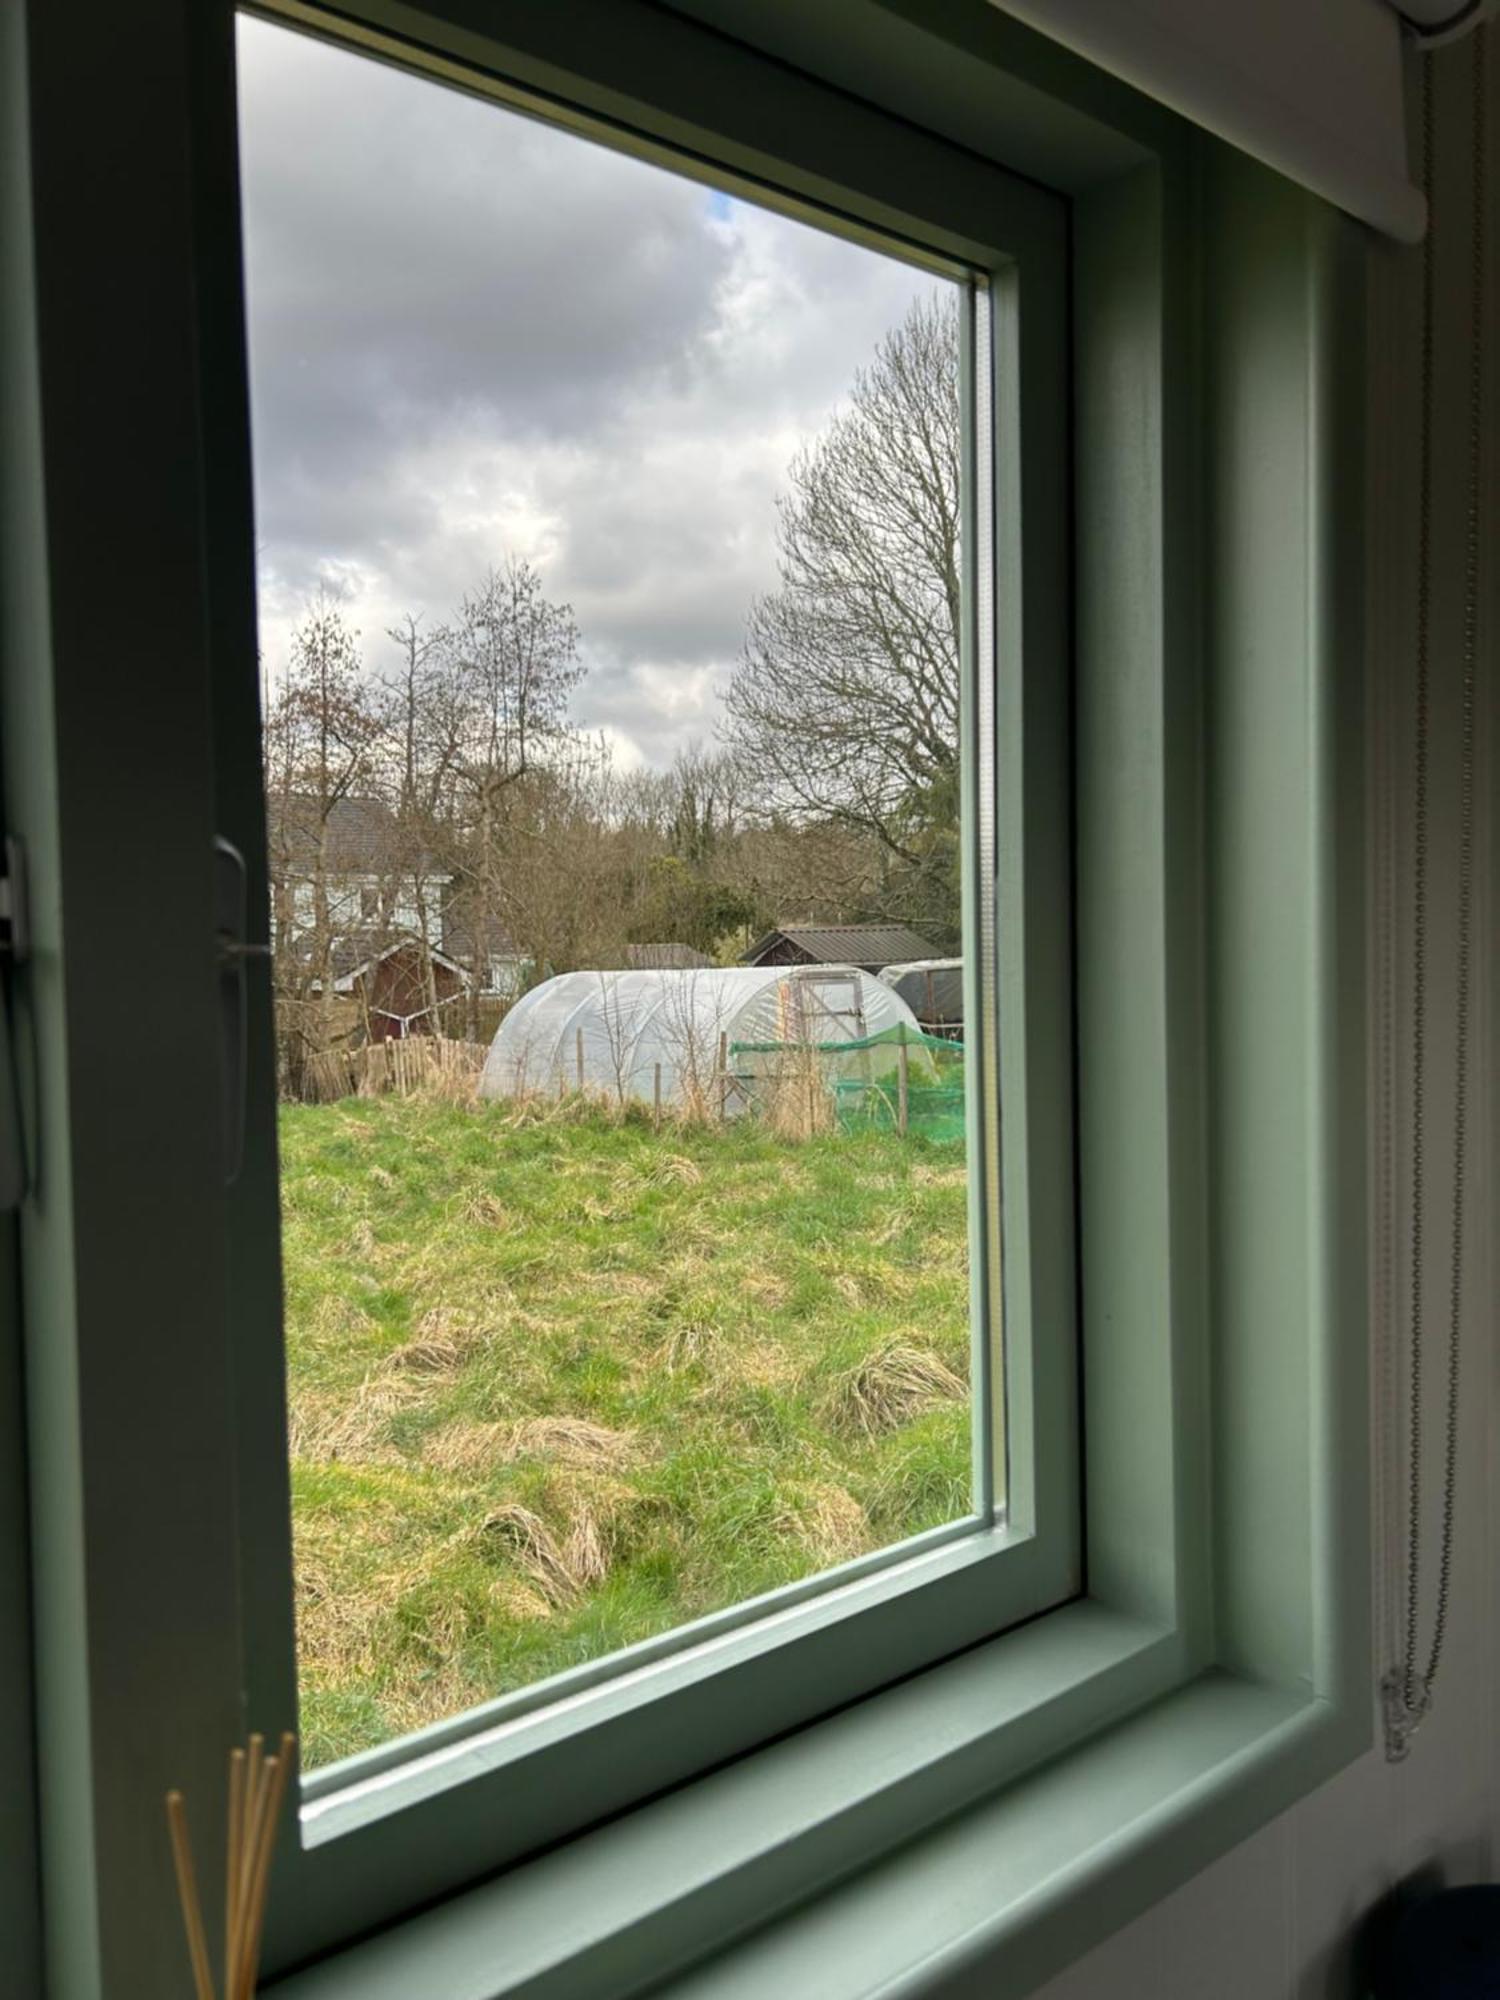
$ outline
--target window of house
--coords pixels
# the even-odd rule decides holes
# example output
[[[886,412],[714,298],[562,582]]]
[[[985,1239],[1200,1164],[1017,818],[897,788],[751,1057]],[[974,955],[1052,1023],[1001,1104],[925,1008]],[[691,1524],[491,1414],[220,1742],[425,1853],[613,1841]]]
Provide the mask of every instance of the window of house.
[[[508,1799],[474,1836],[477,1857],[506,1858],[1068,1597],[1078,1580],[1070,1154],[1072,1148],[1066,766],[1059,753],[1062,550],[1051,500],[1020,507],[1028,464],[1060,464],[1061,211],[1000,171],[938,149],[959,174],[905,207],[863,185],[868,139],[819,169],[681,146],[520,82],[243,14],[237,62],[261,691],[260,740],[226,742],[227,763],[263,789],[270,896],[293,849],[306,879],[271,966],[280,1227],[282,1376],[263,1307],[244,1339],[259,1408],[284,1404],[287,1487],[246,1501],[296,1579],[280,1640],[259,1637],[259,1683],[300,1720],[304,1860],[325,1924],[421,1801]],[[412,918],[342,990],[353,876]],[[575,1755],[609,1772],[592,1796],[563,1775]],[[243,1201],[261,1202],[274,1162],[250,1161]],[[895,151],[925,143],[869,114]],[[267,1556],[265,1602],[287,1586]]]
[[[1008,1533],[996,992],[995,713],[994,599],[991,275],[948,254],[783,204],[562,124],[534,104],[502,104],[274,22],[243,17],[237,41],[270,870],[300,827],[307,924],[274,953],[287,1391],[303,1770],[377,1752],[434,1725],[503,1719],[936,1551],[999,1550]],[[415,934],[343,993],[337,980],[383,900],[411,910]]]

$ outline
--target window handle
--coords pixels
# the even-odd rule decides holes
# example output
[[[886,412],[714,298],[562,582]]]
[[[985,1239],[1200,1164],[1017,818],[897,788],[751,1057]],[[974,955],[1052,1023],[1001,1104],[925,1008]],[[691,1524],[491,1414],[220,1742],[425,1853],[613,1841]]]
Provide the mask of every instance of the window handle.
[[[29,1189],[21,1109],[19,1072],[12,1014],[12,986],[14,969],[25,962],[30,953],[30,933],[24,848],[18,840],[8,836],[4,843],[4,865],[0,880],[0,1213],[18,1211]]]
[[[222,1118],[225,1182],[230,1185],[237,1179],[243,1162],[246,1113],[246,961],[252,957],[270,957],[270,947],[245,941],[247,902],[246,873],[243,855],[231,842],[219,835],[215,840],[214,919],[217,947],[222,1063]]]

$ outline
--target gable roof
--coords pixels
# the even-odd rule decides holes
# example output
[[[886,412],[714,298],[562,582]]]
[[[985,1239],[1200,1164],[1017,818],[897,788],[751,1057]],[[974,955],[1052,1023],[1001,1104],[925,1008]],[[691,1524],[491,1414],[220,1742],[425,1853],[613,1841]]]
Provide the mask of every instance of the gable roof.
[[[326,840],[323,865],[331,877],[431,872],[436,858],[405,828],[382,800],[367,795],[349,795],[335,801],[327,812],[325,837],[323,813],[314,795],[296,793],[268,798],[268,835],[272,872],[310,870],[318,864],[320,840]]]
[[[392,956],[409,950],[421,956],[422,946],[413,939],[401,939],[380,949],[371,951],[340,976],[334,978],[334,991],[350,991],[359,979]],[[431,949],[426,954],[433,965],[441,966],[462,979],[465,969],[439,950]]]
[[[523,954],[501,917],[493,914],[481,917],[476,923],[472,910],[472,899],[460,892],[443,907],[441,949],[467,965],[492,958],[519,959]]]
[[[931,941],[901,924],[782,926],[761,937],[743,956],[744,964],[760,963],[764,955],[784,942],[805,953],[810,960],[823,963],[845,963],[868,966],[931,958],[936,950]]]

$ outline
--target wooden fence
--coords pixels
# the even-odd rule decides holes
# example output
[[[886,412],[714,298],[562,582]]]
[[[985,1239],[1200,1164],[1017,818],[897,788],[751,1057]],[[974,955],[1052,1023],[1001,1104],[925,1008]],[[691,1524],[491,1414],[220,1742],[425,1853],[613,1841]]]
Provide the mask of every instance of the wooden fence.
[[[484,1043],[422,1035],[382,1041],[309,1055],[301,1066],[296,1094],[300,1101],[318,1103],[355,1095],[434,1093],[460,1097],[471,1096],[488,1051]]]

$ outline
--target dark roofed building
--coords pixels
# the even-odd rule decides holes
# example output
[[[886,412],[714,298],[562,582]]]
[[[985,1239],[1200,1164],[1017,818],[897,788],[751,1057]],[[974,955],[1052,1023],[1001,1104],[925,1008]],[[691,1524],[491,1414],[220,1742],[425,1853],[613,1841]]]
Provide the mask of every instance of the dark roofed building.
[[[715,962],[708,954],[686,944],[674,942],[629,944],[625,949],[626,968],[632,970],[659,970],[698,969],[711,967]]]
[[[272,795],[268,800],[268,836],[274,868],[300,875],[320,866],[331,877],[377,877],[399,871],[430,873],[435,865],[434,858],[406,833],[388,806],[378,798],[350,794],[331,803],[325,815],[316,800],[307,794]]]
[[[876,973],[889,964],[929,959],[937,955],[933,941],[900,924],[862,924],[858,925],[818,925],[781,927],[766,934],[743,955],[742,963],[749,965],[841,964]]]

